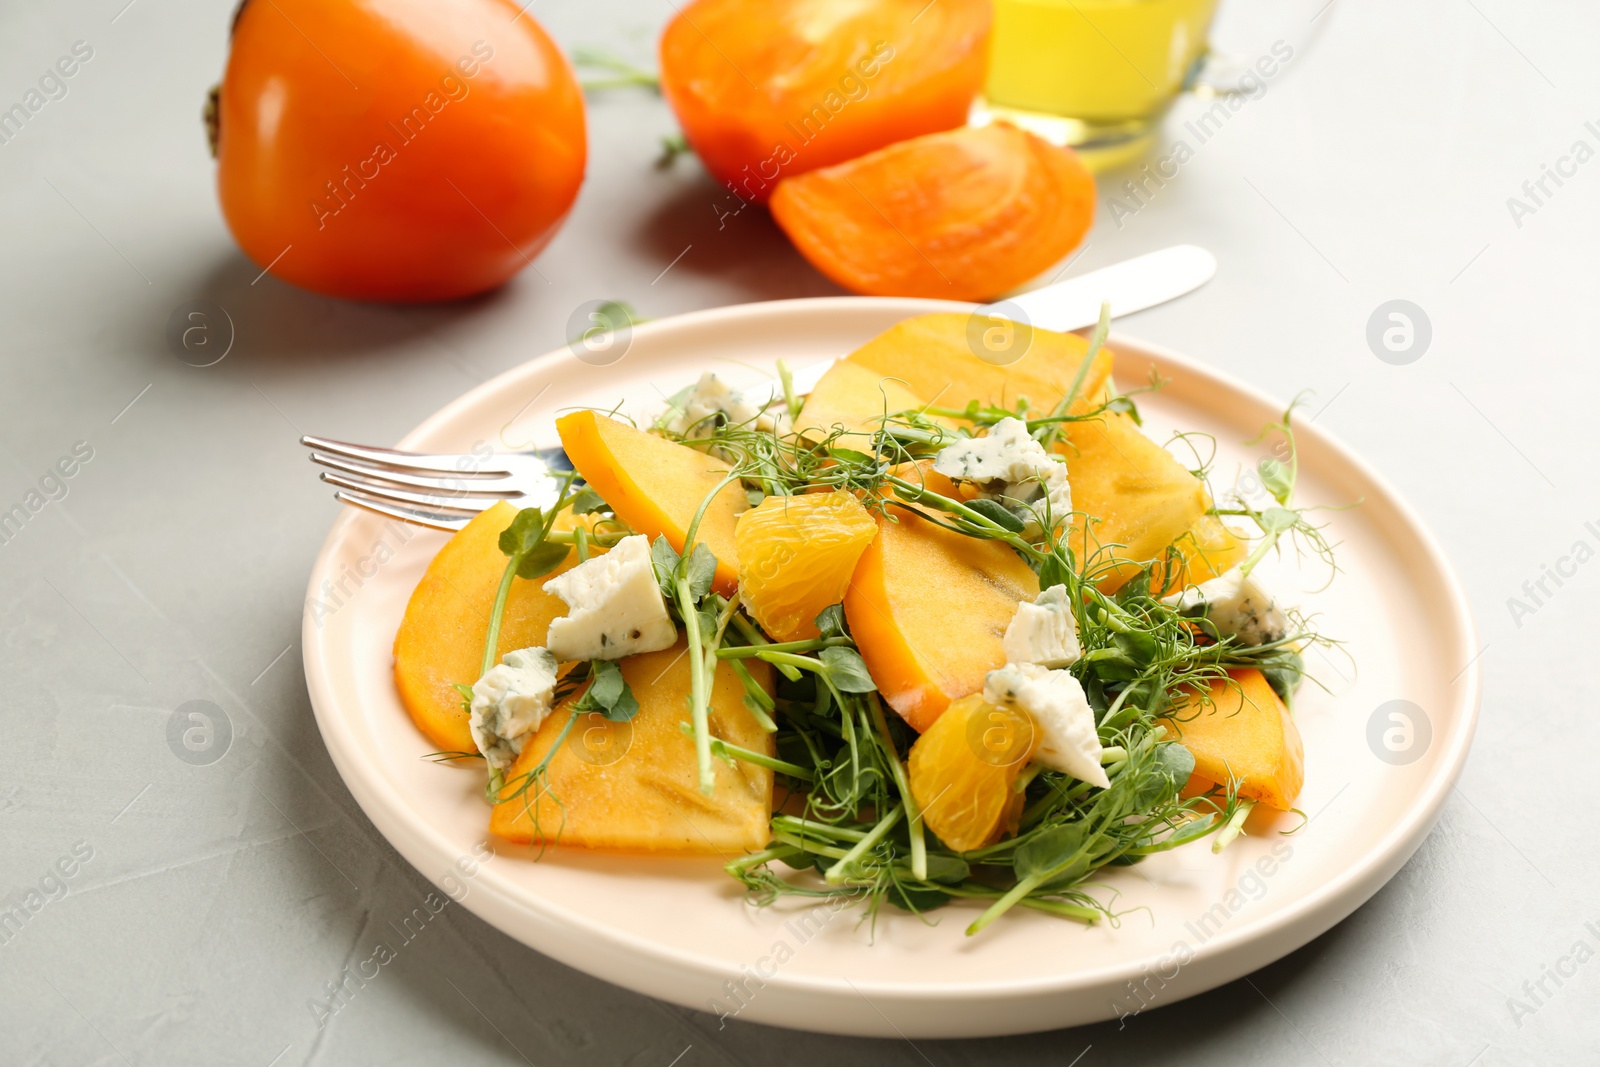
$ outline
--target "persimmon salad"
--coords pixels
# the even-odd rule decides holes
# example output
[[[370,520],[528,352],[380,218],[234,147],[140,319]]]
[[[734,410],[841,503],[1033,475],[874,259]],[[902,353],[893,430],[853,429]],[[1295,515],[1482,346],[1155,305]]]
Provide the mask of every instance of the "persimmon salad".
[[[1330,642],[1261,584],[1256,565],[1286,545],[1332,562],[1328,542],[1293,497],[1297,469],[1291,411],[1268,427],[1276,453],[1256,466],[1259,486],[1214,494],[1204,448],[1189,434],[1165,446],[1142,431],[1136,395],[1115,390],[1105,319],[1089,338],[1015,326],[1021,358],[1000,366],[972,353],[966,314],[930,314],[903,321],[835,364],[803,395],[783,368],[773,390],[740,393],[709,371],[643,425],[591,409],[566,413],[555,424],[571,467],[547,508],[494,505],[444,545],[414,592],[395,642],[395,675],[405,706],[444,759],[487,766],[490,832],[514,843],[634,852],[716,854],[757,904],[785,895],[859,897],[874,916],[884,902],[919,913],[962,899],[981,909],[970,934],[1016,906],[1088,922],[1109,914],[1094,873],[1209,836],[1220,851],[1258,805],[1290,812],[1303,783],[1304,749],[1290,710],[1309,646]]]

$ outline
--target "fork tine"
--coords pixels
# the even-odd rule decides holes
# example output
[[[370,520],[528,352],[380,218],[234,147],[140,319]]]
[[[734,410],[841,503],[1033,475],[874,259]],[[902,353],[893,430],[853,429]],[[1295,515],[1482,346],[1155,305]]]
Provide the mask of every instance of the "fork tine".
[[[475,515],[497,502],[497,498],[459,496],[455,495],[448,496],[420,493],[350,477],[336,473],[324,472],[320,475],[321,480],[338,488],[351,490],[365,496],[398,504],[410,505],[436,513],[460,513]]]
[[[393,467],[401,470],[430,471],[454,474],[459,477],[469,477],[479,474],[511,474],[506,462],[495,463],[493,454],[465,457],[459,454],[415,453],[362,445],[303,434],[301,443],[311,449],[372,465]],[[463,471],[461,464],[463,457],[471,460],[470,466]]]
[[[448,532],[457,532],[470,522],[470,517],[448,516],[414,510],[341,490],[333,494],[340,502],[405,522]]]
[[[398,485],[453,494],[482,494],[499,498],[519,494],[519,480],[509,476],[474,478],[454,470],[447,476],[408,473],[372,466],[315,451],[309,457],[313,463],[347,474],[369,479],[377,479]]]

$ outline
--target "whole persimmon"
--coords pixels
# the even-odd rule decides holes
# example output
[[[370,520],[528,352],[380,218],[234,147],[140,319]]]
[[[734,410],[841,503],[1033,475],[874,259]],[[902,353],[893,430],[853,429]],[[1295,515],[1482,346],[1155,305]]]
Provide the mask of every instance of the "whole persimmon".
[[[245,0],[235,18],[229,59],[212,113],[221,209],[240,247],[257,265],[286,281],[327,295],[385,301],[448,300],[494,288],[527,266],[557,231],[576,198],[586,164],[586,134],[583,95],[569,64],[543,29],[511,0]]]
[[[778,179],[860,156],[900,140],[961,126],[984,82],[992,11],[988,0],[695,0],[682,6],[664,31],[660,45],[661,86],[690,144],[712,175],[745,201],[766,202]]]

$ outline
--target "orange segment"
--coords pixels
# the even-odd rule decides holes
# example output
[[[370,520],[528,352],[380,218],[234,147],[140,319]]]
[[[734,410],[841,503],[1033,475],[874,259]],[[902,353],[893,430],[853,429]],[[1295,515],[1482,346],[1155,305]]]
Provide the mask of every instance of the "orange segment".
[[[556,424],[565,452],[584,479],[613,509],[619,519],[652,539],[663,534],[677,551],[682,552],[688,528],[703,500],[715,489],[730,469],[727,461],[644,432],[588,409],[563,416]],[[739,574],[734,535],[736,519],[749,503],[737,480],[721,489],[706,511],[695,536],[698,543],[705,543],[718,559],[715,583],[717,591],[730,596],[737,587]]]
[[[1037,730],[1024,711],[991,705],[978,693],[952,702],[941,717],[913,745],[909,759],[910,786],[928,827],[952,850],[966,852],[998,840],[1017,806],[1013,786],[1038,744]]]
[[[740,593],[746,608],[769,635],[782,642],[819,636],[814,620],[823,609],[842,601],[860,556],[877,533],[877,524],[863,506],[847,491],[784,497],[767,497],[759,506],[739,516],[735,537],[740,567]]]
[[[1228,679],[1214,681],[1209,690],[1210,705],[1191,696],[1175,709],[1175,719],[1160,720],[1195,757],[1195,776],[1218,784],[1239,779],[1239,794],[1281,810],[1291,809],[1304,781],[1304,748],[1299,732],[1289,713],[1259,669],[1230,670]]]

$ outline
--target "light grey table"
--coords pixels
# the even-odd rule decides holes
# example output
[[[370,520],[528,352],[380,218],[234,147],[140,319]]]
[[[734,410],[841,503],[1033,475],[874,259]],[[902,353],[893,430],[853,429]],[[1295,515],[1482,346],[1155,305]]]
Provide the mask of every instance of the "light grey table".
[[[1477,0],[1332,0],[1284,19],[1293,62],[1201,143],[1185,126],[1205,105],[1182,103],[1158,158],[1190,149],[1135,201],[1108,175],[1101,215],[1074,272],[1183,240],[1214,249],[1223,269],[1202,293],[1127,321],[1122,329],[1188,351],[1282,396],[1315,387],[1328,424],[1410,495],[1465,575],[1480,625],[1487,698],[1474,755],[1434,834],[1390,886],[1340,927],[1247,980],[1116,1025],[998,1041],[854,1041],[717,1021],[618,990],[543,958],[451,907],[322,1026],[312,1006],[342,967],[428,890],[358,811],[327,758],[308,707],[297,640],[306,570],[336,510],[295,441],[301,431],[388,442],[467,387],[565,341],[569,313],[587,300],[622,297],[652,317],[734,302],[834,292],[755,210],[717,226],[717,192],[692,161],[651,169],[671,115],[654,96],[619,92],[592,100],[591,172],[575,214],[532,272],[490,297],[441,308],[339,304],[256,276],[221,224],[197,113],[221,67],[229,4],[208,0],[98,0],[0,9],[0,105],[9,106],[79,39],[94,56],[0,153],[0,511],[40,490],[38,513],[0,545],[0,899],[27,915],[0,935],[0,1064],[674,1064],[827,1062],[837,1064],[1498,1064],[1595,1062],[1600,1055],[1600,859],[1589,840],[1597,726],[1593,615],[1600,528],[1594,433],[1600,168],[1600,70],[1592,61],[1600,14],[1588,5]],[[603,44],[648,62],[668,2],[543,0],[534,12],[566,45]],[[163,330],[173,307],[196,297],[222,304],[238,327],[235,349],[216,367],[190,368],[167,351]],[[202,767],[178,759],[166,733],[174,710],[192,700],[220,706],[234,734],[225,758]],[[1367,341],[1369,317],[1392,299],[1412,300],[1431,321],[1431,346],[1405,366],[1379,361]]]

